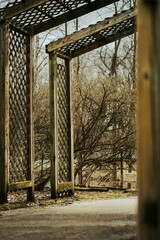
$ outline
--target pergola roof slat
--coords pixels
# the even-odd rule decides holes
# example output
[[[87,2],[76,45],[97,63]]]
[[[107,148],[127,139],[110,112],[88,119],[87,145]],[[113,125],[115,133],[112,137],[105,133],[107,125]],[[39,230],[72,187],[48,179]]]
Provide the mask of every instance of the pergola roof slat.
[[[113,42],[114,41],[115,41],[119,39],[130,35],[134,33],[135,29],[134,26],[133,26],[128,29],[124,31],[119,32],[115,34],[113,34],[109,36],[108,37],[101,40],[97,41],[96,42],[92,44],[87,44],[89,45],[82,47],[84,48],[77,49],[71,52],[71,56],[72,58],[77,57],[81,55],[94,50],[100,47],[104,47],[103,46]]]
[[[5,21],[3,20],[9,19],[13,24],[18,26],[34,35],[59,25],[63,23],[74,19],[83,15],[119,1],[120,0],[75,0],[36,0],[15,0],[6,5],[6,7],[0,9],[0,21]]]
[[[31,26],[31,29],[33,34],[37,34],[43,31],[45,31],[49,29],[59,25],[65,22],[66,22],[70,21],[81,16],[92,12],[96,10],[119,1],[119,0],[96,0],[89,3],[76,8],[70,11],[64,13],[60,15],[54,17],[54,21],[49,19],[50,20],[45,21],[40,24],[33,26]]]
[[[136,9],[131,9],[104,20],[88,27],[77,32],[72,33],[72,34],[53,42],[47,45],[46,50],[48,53],[57,50],[65,54],[67,54],[73,57],[77,56],[92,50],[98,47],[102,46],[115,40],[118,38],[126,36],[134,32],[135,26],[135,17],[137,13]]]
[[[12,17],[22,13],[23,12],[30,10],[30,9],[38,6],[47,2],[49,1],[47,0],[24,0],[19,3],[10,7],[6,7],[4,10],[4,15],[5,19],[12,18]]]

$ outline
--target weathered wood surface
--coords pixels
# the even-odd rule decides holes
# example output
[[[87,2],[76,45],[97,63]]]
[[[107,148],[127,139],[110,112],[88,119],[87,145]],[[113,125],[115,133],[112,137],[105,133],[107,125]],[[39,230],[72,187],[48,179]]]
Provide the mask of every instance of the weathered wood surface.
[[[98,24],[91,25],[88,27],[65,37],[57,40],[58,41],[54,41],[47,45],[46,50],[48,53],[55,50],[59,49],[65,46],[73,43],[88,36],[94,35],[99,32],[105,29],[113,26],[117,24],[122,22],[122,21],[126,20],[126,21],[136,16],[136,12],[138,12],[134,9],[132,9],[125,12],[114,16],[103,21],[96,23]]]
[[[111,4],[116,2],[119,0],[96,0],[94,1],[89,3],[82,6],[66,12],[67,13],[62,14],[58,16],[54,17],[54,22],[53,19],[46,21],[41,23],[36,26],[33,26],[30,30],[34,35],[47,30],[51,28],[55,27],[66,22],[70,21],[74,19],[82,16],[89,13]]]
[[[27,190],[27,200],[29,201],[33,201],[34,199],[34,146],[33,127],[33,39],[30,35],[28,38],[27,45],[27,52],[28,50],[27,57],[27,76],[25,76],[29,79],[27,79],[29,88],[29,136],[28,134],[29,142],[29,148],[28,150],[29,152],[28,157],[29,155],[28,162],[28,180],[31,180],[32,184]]]
[[[157,14],[158,5],[154,4],[153,1],[149,1],[139,0],[138,11],[138,84],[138,121],[137,119],[138,127],[138,132],[137,136],[138,140],[138,156],[139,188],[139,205],[138,209],[139,213],[138,220],[138,240],[155,240],[160,239],[160,214],[159,210],[160,206],[160,188],[159,184],[160,156],[159,152],[160,146],[160,104],[160,86],[159,79],[160,73],[159,69],[160,63],[158,55],[160,56],[160,52],[157,47],[160,43],[156,30],[156,23],[159,27],[160,22],[157,18]]]
[[[48,19],[47,22],[44,16],[44,21],[40,22],[41,23],[35,25],[31,24],[32,26],[28,28],[28,31],[35,35],[41,32],[45,31],[49,29],[57,26],[61,24],[69,21],[96,10],[116,2],[119,0],[100,0],[88,1],[84,2],[82,6],[75,8],[75,4],[74,3],[70,4],[70,5],[64,2],[57,2],[65,9],[63,9],[62,13],[57,16],[55,16],[51,13],[48,10],[49,7],[50,9],[50,5],[49,4],[47,9],[46,13],[45,10],[40,8],[44,4],[48,2],[48,0],[25,0],[4,10],[4,19],[10,19],[27,11],[35,9],[35,10],[43,13],[43,15],[49,17],[49,21]],[[30,18],[33,15],[29,15]],[[56,2],[55,5],[56,7]]]
[[[102,38],[95,41],[95,43],[91,43],[86,46],[82,47],[79,49],[77,49],[73,51],[71,51],[70,56],[72,58],[74,58],[89,52],[94,50],[100,47],[102,47],[117,40],[121,39],[130,35],[134,33],[135,32],[135,28],[134,27],[130,27],[130,28],[124,31],[119,32],[115,34],[113,34],[105,38]]]
[[[60,163],[57,161],[60,161],[59,157],[58,146],[58,137],[59,131],[61,131],[58,127],[58,118],[60,118],[63,116],[58,116],[58,112],[57,107],[58,107],[57,96],[58,98],[57,91],[57,77],[58,79],[57,72],[57,52],[55,51],[49,54],[50,78],[50,113],[51,135],[51,198],[57,198],[59,193],[63,190],[64,191],[70,190],[73,192],[74,187],[73,160],[73,136],[72,115],[71,94],[71,82],[70,75],[71,77],[70,68],[70,59],[66,58],[65,58],[64,62],[65,64],[66,74],[65,74],[67,86],[65,86],[67,89],[67,97],[66,101],[68,102],[67,113],[69,113],[68,117],[69,117],[67,126],[69,134],[69,142],[66,144],[69,144],[69,152],[68,154],[70,158],[69,161],[68,165],[69,169],[68,168],[69,178],[69,183],[65,182],[61,183],[59,183],[58,178],[58,167]]]
[[[13,190],[24,189],[29,188],[27,189],[32,189],[33,184],[32,181],[22,181],[24,182],[19,182],[10,184],[8,188],[8,190],[12,191]],[[30,197],[29,195],[29,199],[26,200],[30,201],[33,201],[34,198],[32,194]]]
[[[54,53],[49,54],[49,70],[50,74],[49,85],[49,89],[50,109],[50,120],[51,140],[50,150],[51,168],[51,198],[57,198],[57,193],[58,175],[58,152],[56,142],[58,141],[57,136],[57,114],[56,116],[57,110],[57,92],[56,94],[57,88],[57,80],[56,82],[57,74],[57,56],[56,52],[52,52]]]
[[[49,1],[47,0],[26,0],[28,1],[24,0],[26,1],[21,1],[20,3],[16,5],[5,9],[5,19],[7,19],[11,18],[16,15],[21,14],[21,13],[31,9],[32,8],[38,7],[38,6],[47,2]]]
[[[75,187],[75,190],[78,191],[88,191],[91,192],[89,191],[94,192],[107,192],[110,190],[106,187],[77,187],[79,186]]]
[[[66,182],[62,183],[58,183],[57,187],[57,191],[60,192],[71,190],[73,193],[74,189],[74,183],[72,182]]]
[[[0,203],[2,203],[7,202],[8,182],[9,166],[8,168],[9,160],[9,52],[8,43],[9,35],[9,28],[8,24],[4,22],[3,24],[0,24]]]
[[[73,193],[74,189],[74,143],[73,130],[73,126],[72,109],[72,90],[71,73],[71,63],[70,59],[66,59],[65,62],[66,72],[67,76],[68,93],[68,100],[69,106],[68,104],[69,110],[68,108],[69,116],[68,126],[69,132],[69,158],[70,156],[69,163],[69,173],[70,179],[69,179],[71,182],[73,187],[71,189]]]
[[[48,2],[48,0],[24,0],[26,1],[22,1],[18,4],[15,4],[17,5],[5,9],[5,19],[11,18],[16,15],[20,14],[33,8],[37,8],[37,7],[42,5]],[[94,1],[96,2],[92,4],[89,4],[91,9],[89,10],[92,11],[93,11],[99,8],[103,7],[119,0],[97,0],[99,1]],[[66,9],[67,10],[71,11],[72,9],[68,7],[68,5],[64,3],[61,3]],[[88,1],[86,1],[86,4],[90,2]],[[50,16],[52,18],[53,18],[51,14]],[[99,5],[98,3],[99,2]]]

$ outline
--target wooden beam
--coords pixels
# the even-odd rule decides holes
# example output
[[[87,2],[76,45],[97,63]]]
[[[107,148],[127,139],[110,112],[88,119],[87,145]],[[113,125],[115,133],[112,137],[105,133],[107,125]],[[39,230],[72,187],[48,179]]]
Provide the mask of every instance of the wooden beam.
[[[9,7],[5,9],[4,10],[4,19],[9,19],[24,12],[29,10],[35,7],[37,7],[49,1],[47,0],[24,0],[22,1],[18,4],[14,5],[16,6]]]
[[[0,24],[0,203],[4,203],[7,202],[8,183],[9,165],[9,28],[8,24],[5,22],[2,24]]]
[[[56,41],[54,41],[47,45],[46,50],[48,52],[55,51],[53,50],[59,49],[70,44],[75,42],[88,36],[94,35],[96,33],[100,32],[100,31],[113,26],[126,20],[126,21],[136,16],[136,10],[134,9],[132,9],[125,12],[114,16],[103,21],[99,22],[96,24],[92,25],[87,28],[83,29],[78,32],[74,32],[73,34],[67,36]]]
[[[32,184],[27,190],[27,200],[30,201],[34,201],[34,147],[33,128],[33,51],[33,38],[32,36],[28,36],[27,39],[26,48],[27,46],[27,74],[28,86],[29,106],[29,114],[28,125],[29,123],[28,135],[29,147],[28,152],[29,150],[28,156],[29,154],[28,163],[28,180],[30,180]]]
[[[68,121],[69,137],[69,178],[70,176],[69,182],[70,180],[72,184],[72,188],[71,189],[73,194],[74,190],[74,145],[73,138],[74,140],[73,133],[72,110],[72,92],[71,75],[71,63],[70,59],[65,59],[66,76],[67,80],[67,86],[66,86],[68,91],[67,92],[67,96],[69,117]]]
[[[66,190],[71,190],[73,193],[74,189],[74,182],[66,182],[62,183],[58,183],[57,190],[59,192],[68,191]]]
[[[35,26],[31,26],[28,30],[34,35],[52,28],[69,21],[82,16],[89,13],[101,8],[107,6],[116,2],[120,0],[96,0],[92,2],[84,5],[75,9],[71,11],[69,11],[56,17],[54,17],[54,20],[49,20],[41,23]]]
[[[58,143],[57,134],[57,56],[56,52],[53,52],[49,54],[49,70],[50,74],[49,85],[49,89],[50,109],[50,119],[51,139],[50,149],[51,169],[51,198],[55,199],[56,197],[57,199],[57,194],[58,174],[58,158],[57,141]]]
[[[9,187],[9,191],[11,191],[19,189],[23,189],[30,188],[28,189],[32,188],[33,184],[32,186],[32,181],[21,181],[23,182],[18,182],[10,184]]]
[[[138,216],[139,220],[138,229],[138,240],[155,240],[160,239],[160,177],[159,173],[160,169],[160,80],[160,39],[159,30],[160,18],[159,20],[160,12],[160,3],[155,5],[155,1],[154,1],[139,0],[138,9],[138,80],[137,84],[138,88],[138,131],[137,135],[138,145],[138,158],[139,200],[138,209],[139,213]]]
[[[117,33],[109,36],[106,38],[99,40],[94,43],[87,44],[89,45],[84,47],[83,47],[77,50],[71,51],[70,56],[72,58],[77,57],[84,54],[90,52],[88,51],[92,51],[98,48],[106,45],[119,39],[123,38],[132,34],[135,33],[135,28],[134,26],[129,28],[128,29]]]
[[[155,85],[156,93],[155,101],[156,117],[156,122],[155,126],[156,136],[156,162],[158,178],[157,183],[158,186],[157,193],[158,198],[157,196],[158,215],[157,219],[158,225],[158,238],[160,238],[160,176],[159,172],[160,168],[160,30],[159,32],[160,24],[160,1],[156,0],[153,1],[156,1],[156,12],[155,21],[155,25],[156,37],[155,35],[156,43],[156,54],[157,52],[156,59],[156,87]]]

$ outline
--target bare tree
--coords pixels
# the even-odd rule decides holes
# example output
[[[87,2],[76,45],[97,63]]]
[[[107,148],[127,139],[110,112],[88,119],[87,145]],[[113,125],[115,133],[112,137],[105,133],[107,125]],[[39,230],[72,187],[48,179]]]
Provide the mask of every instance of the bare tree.
[[[73,64],[74,71],[73,74],[73,108],[74,126],[75,172],[75,177],[80,176],[80,184],[86,184],[96,170],[105,169],[106,173],[99,181],[108,181],[109,179],[116,180],[114,174],[114,170],[119,168],[123,169],[123,161],[132,166],[135,161],[135,103],[134,99],[135,95],[135,83],[134,79],[135,75],[134,69],[135,69],[134,55],[135,51],[135,38],[132,36],[124,40],[119,40],[109,46],[105,46],[98,51],[92,53],[93,63],[91,59],[88,62],[87,56],[78,58]],[[46,56],[41,53],[43,42],[38,36],[36,40],[35,61],[35,81],[36,85],[35,92],[35,128],[36,164],[37,174],[42,178],[49,179],[49,173],[50,169],[49,160],[50,129],[49,124],[48,90],[48,86],[43,77],[42,71],[46,63]],[[130,7],[134,1],[121,1],[121,5],[115,4],[115,11],[117,13],[126,7]],[[78,26],[78,20],[75,25]],[[68,26],[66,25],[65,31]]]
[[[76,177],[80,169],[83,168],[83,185],[87,182],[95,170],[103,168],[112,164],[120,163],[122,158],[124,161],[128,161],[128,159],[132,159],[135,149],[135,135],[134,120],[130,114],[135,110],[130,107],[130,102],[133,97],[126,86],[121,86],[121,82],[113,83],[111,78],[106,79],[99,79],[93,83],[85,81],[81,79],[81,88],[76,89],[76,98],[74,102],[74,124],[75,146],[75,177]]]
[[[74,105],[75,139],[75,178],[83,168],[83,185],[87,182],[96,169],[106,168],[106,179],[112,178],[113,184],[116,183],[116,173],[118,169],[121,169],[122,177],[123,179],[123,163],[125,162],[129,165],[133,165],[135,162],[135,80],[135,35],[133,35],[124,39],[120,39],[111,44],[104,47],[99,50],[99,54],[95,53],[92,56],[94,68],[93,73],[88,74],[88,68],[86,72],[81,65],[80,76],[75,75],[73,78],[77,80],[74,91],[75,95]],[[115,14],[127,8],[131,7],[136,3],[133,1],[121,1],[114,4],[114,8]],[[94,78],[96,83],[92,83],[91,80],[87,79],[87,73],[93,80]]]

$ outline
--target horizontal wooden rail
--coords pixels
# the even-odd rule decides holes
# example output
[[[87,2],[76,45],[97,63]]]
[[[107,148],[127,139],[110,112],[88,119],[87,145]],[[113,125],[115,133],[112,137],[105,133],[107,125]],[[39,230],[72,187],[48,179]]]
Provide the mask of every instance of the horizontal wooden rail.
[[[32,185],[32,181],[25,181],[23,182],[19,182],[10,184],[9,187],[9,191],[21,189],[32,187],[33,183]]]
[[[130,9],[130,10],[123,12],[112,17],[106,19],[102,21],[81,30],[77,32],[72,33],[72,34],[65,37],[52,42],[46,46],[46,50],[48,53],[61,48],[65,46],[69,45],[84,38],[95,34],[103,30],[111,27],[124,21],[125,20],[126,22],[131,19],[137,15],[137,10],[135,9]]]

